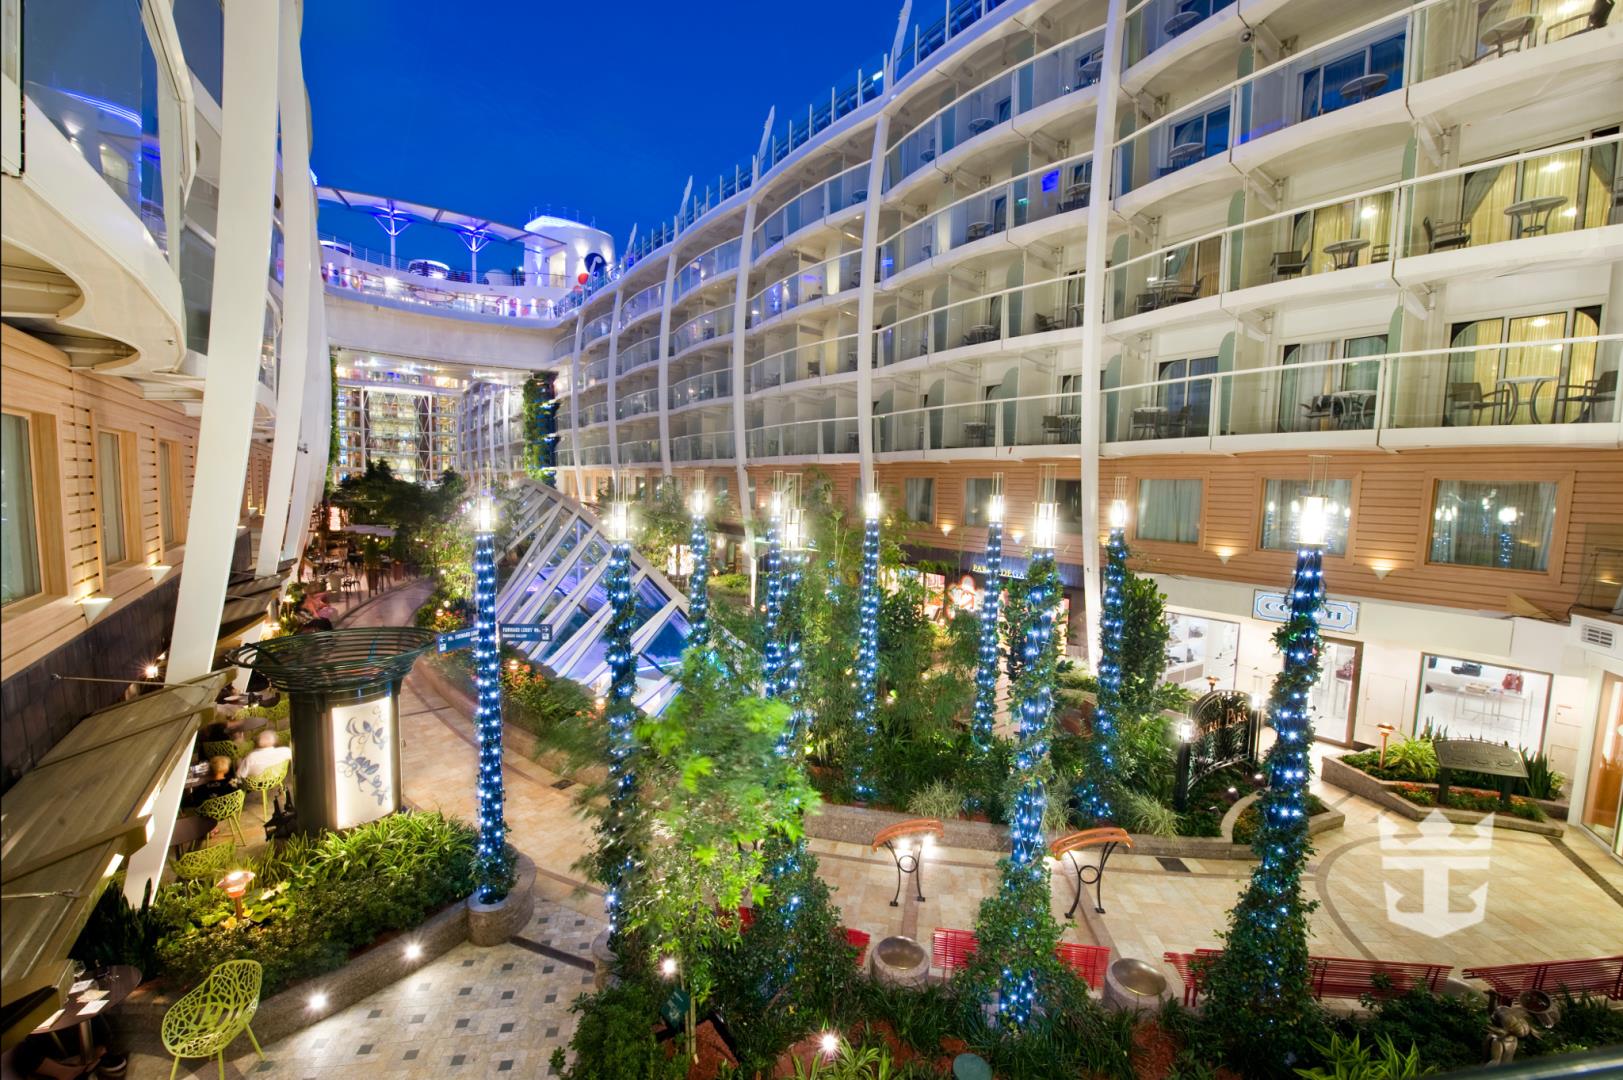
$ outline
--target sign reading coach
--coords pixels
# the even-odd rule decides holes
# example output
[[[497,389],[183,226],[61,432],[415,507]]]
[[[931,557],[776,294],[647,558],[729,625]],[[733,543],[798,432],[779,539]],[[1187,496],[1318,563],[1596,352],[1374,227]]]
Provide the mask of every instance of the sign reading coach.
[[[1356,633],[1359,617],[1359,606],[1357,602],[1326,599],[1319,616],[1319,625],[1322,630],[1340,633]],[[1283,623],[1288,622],[1290,615],[1289,598],[1282,593],[1259,589],[1254,592],[1253,617],[1262,620]]]

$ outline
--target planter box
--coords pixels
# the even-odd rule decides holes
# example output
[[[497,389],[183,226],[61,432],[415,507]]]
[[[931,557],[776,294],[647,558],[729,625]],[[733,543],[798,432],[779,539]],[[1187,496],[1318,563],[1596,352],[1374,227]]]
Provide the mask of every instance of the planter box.
[[[811,837],[868,846],[881,828],[914,819],[916,815],[843,804],[825,803],[805,820],[806,834]],[[1236,844],[1223,837],[1182,837],[1164,838],[1132,833],[1133,854],[1202,859],[1250,859],[1254,857],[1249,844]],[[1002,852],[1009,846],[1008,828],[1002,825],[957,818],[944,821],[943,846]],[[1340,811],[1328,810],[1309,819],[1309,833],[1314,834],[1341,827],[1346,819]]]
[[[395,983],[468,938],[468,906],[458,901],[429,918],[416,928],[386,938],[337,969],[293,985],[262,1001],[250,1025],[262,1046],[278,1041]],[[149,1054],[166,1059],[172,1057],[163,1048],[159,1035],[165,1011],[190,988],[159,987],[154,981],[139,987],[109,1018],[128,1052]],[[253,1051],[245,1036],[232,1044],[227,1056]],[[310,1009],[310,996],[318,992],[326,996],[325,1006],[319,1010]],[[421,947],[420,956],[407,960],[403,946],[408,941]]]
[[[1476,824],[1489,814],[1483,812],[1446,807],[1442,808],[1418,805],[1405,798],[1395,790],[1400,783],[1381,780],[1334,757],[1324,757],[1321,776],[1325,782],[1369,800],[1410,820],[1420,821],[1439,808],[1448,821],[1458,824]],[[1559,837],[1563,835],[1567,808],[1566,804],[1535,800],[1554,821],[1537,822],[1517,817],[1507,812],[1495,814],[1495,827]]]
[[[506,897],[494,904],[485,904],[471,897],[467,900],[468,918],[468,939],[473,945],[492,946],[507,942],[527,925],[534,911],[535,903],[533,888],[536,872],[533,861],[520,853],[516,864],[514,885]]]

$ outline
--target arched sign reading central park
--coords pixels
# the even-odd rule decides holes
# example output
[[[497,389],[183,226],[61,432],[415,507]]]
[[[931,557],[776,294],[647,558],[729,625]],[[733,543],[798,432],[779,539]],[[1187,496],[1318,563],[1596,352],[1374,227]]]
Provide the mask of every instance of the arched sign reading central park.
[[[1260,719],[1249,694],[1235,690],[1211,691],[1199,698],[1190,708],[1191,728],[1179,748],[1176,769],[1175,810],[1186,810],[1189,793],[1201,780],[1225,766],[1241,761],[1256,762],[1260,732]]]
[[[405,627],[367,627],[279,637],[244,645],[228,655],[229,660],[263,674],[274,688],[289,695],[293,747],[292,772],[297,828],[301,831],[350,828],[397,811],[401,804],[398,699],[401,683],[418,656],[434,646],[435,635],[429,630]]]

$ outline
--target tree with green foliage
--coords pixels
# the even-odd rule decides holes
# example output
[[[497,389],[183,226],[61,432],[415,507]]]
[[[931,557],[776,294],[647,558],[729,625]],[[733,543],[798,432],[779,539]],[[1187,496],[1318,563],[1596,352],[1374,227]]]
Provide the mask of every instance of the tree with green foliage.
[[[527,379],[523,387],[522,396],[524,443],[524,462],[526,474],[550,487],[556,485],[556,444],[558,439],[557,416],[559,405],[556,392],[556,375],[552,372],[538,372]]]
[[[740,930],[739,908],[746,899],[758,906],[767,899],[766,862],[761,845],[770,835],[798,839],[802,811],[818,802],[797,763],[774,752],[789,709],[783,703],[746,695],[711,653],[694,648],[684,656],[680,692],[661,716],[644,719],[637,727],[638,743],[644,747],[639,763],[640,812],[647,819],[650,839],[637,889],[627,898],[626,935],[639,945],[652,971],[676,982],[686,996],[688,1051],[693,1055],[696,1024],[712,995],[725,945],[736,941]]]

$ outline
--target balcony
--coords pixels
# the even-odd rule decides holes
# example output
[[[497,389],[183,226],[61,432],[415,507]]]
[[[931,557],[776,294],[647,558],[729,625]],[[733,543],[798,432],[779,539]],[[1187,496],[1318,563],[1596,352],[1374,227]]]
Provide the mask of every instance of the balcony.
[[[746,371],[747,390],[751,393],[800,381],[840,373],[856,372],[858,335],[851,334],[789,349],[766,357],[749,365]]]
[[[895,55],[896,65],[895,79],[899,80],[920,65],[950,41],[974,27],[991,12],[1003,4],[1005,0],[933,0],[914,13],[919,21],[912,26]],[[938,10],[942,12],[939,18],[932,13]]]
[[[642,316],[659,310],[663,306],[664,290],[664,282],[658,282],[641,290],[623,302],[621,306],[619,326],[622,330]]]
[[[709,401],[724,399],[732,395],[731,370],[723,369],[693,376],[680,380],[669,387],[668,400],[671,409],[683,408]]]
[[[431,311],[516,320],[555,320],[561,313],[552,301],[544,297],[512,294],[495,287],[466,286],[458,289],[445,278],[398,274],[384,270],[374,270],[348,260],[347,256],[335,258],[331,248],[323,250],[322,277],[328,288],[349,290],[391,304],[418,306]]]
[[[669,355],[674,357],[705,343],[731,334],[734,327],[734,309],[731,304],[721,308],[701,313],[688,320],[671,332]]]
[[[875,454],[917,454],[947,450],[969,450],[993,453],[1021,448],[1076,447],[1080,436],[1080,394],[1073,392],[899,410],[874,417]]]
[[[584,427],[607,422],[609,413],[608,401],[601,401],[590,405],[583,405],[579,407],[580,426]]]
[[[731,432],[718,433],[698,433],[673,437],[670,441],[671,461],[680,463],[725,460],[734,458],[735,439]]]
[[[861,251],[854,251],[823,262],[804,267],[774,282],[749,299],[748,326],[754,328],[797,308],[839,293],[856,289],[860,286]]]
[[[1611,334],[1384,354],[1189,375],[1105,390],[1103,401],[1103,438],[1108,455],[1207,450],[1222,453],[1267,449],[1332,447],[1404,449],[1431,446],[1494,445],[1619,445],[1619,369],[1623,364],[1623,335]]]
[[[616,361],[617,374],[624,375],[636,369],[656,361],[659,356],[659,337],[654,335],[619,349]]]
[[[660,443],[657,438],[621,441],[618,447],[619,465],[661,463]]]
[[[954,100],[900,138],[886,154],[885,190],[891,190],[916,173],[977,138],[999,126],[1079,90],[1095,85],[1100,80],[1104,29],[1100,27],[1054,47],[1016,67],[1000,73]]]
[[[946,253],[1011,230],[1087,208],[1091,193],[1092,155],[1085,154],[1041,167],[967,196],[898,231],[879,246],[879,279],[884,284],[903,272],[926,264]]]
[[[605,355],[582,366],[582,390],[587,389],[605,382],[608,374],[608,359]]]
[[[677,271],[673,285],[673,301],[681,298],[701,286],[730,272],[737,270],[742,243],[741,238],[735,237],[710,249],[691,260]]]
[[[1250,147],[1267,137],[1359,107],[1363,110],[1340,126],[1365,132],[1383,125],[1392,127],[1395,138],[1407,138],[1412,116],[1403,91],[1463,69],[1490,64],[1579,35],[1591,25],[1587,7],[1581,19],[1564,6],[1533,2],[1528,13],[1505,20],[1502,7],[1469,0],[1426,0],[1409,9],[1377,19],[1272,64],[1162,118],[1116,143],[1115,195],[1119,200],[1203,162],[1230,157],[1239,169],[1252,171],[1295,146],[1322,138],[1330,129],[1290,140],[1268,139],[1265,146]],[[1188,15],[1196,15],[1189,27],[1209,16],[1206,0],[1150,0],[1129,18],[1152,22],[1171,10],[1168,25]],[[1193,170],[1173,188],[1198,184],[1208,171]],[[1155,195],[1150,193],[1117,209],[1134,213]],[[1439,97],[1431,107],[1447,104]]]
[[[616,398],[616,418],[623,419],[659,411],[659,400],[657,388],[650,388],[633,393],[621,395]]]
[[[1018,337],[1081,327],[1083,306],[1082,277],[1081,273],[953,303],[900,321],[876,331],[877,366],[885,367],[958,349],[988,348]]]
[[[1123,68],[1128,69],[1221,11],[1233,6],[1235,0],[1144,0],[1128,12],[1123,47]]]
[[[751,428],[746,433],[747,456],[751,459],[790,457],[818,457],[840,455],[855,455],[858,451],[858,420],[854,417],[798,420]]]
[[[883,73],[885,58],[881,56],[859,66],[851,82],[833,85],[826,100],[820,99],[809,104],[804,115],[791,114],[783,134],[774,133],[768,141],[765,157],[760,164],[763,174],[778,164],[816,135],[869,102],[879,97],[883,88]]]
[[[867,183],[869,164],[864,162],[810,188],[770,214],[753,231],[751,241],[752,259],[757,259],[765,252],[801,231],[843,211],[851,211],[863,206],[868,196]]]
[[[1509,257],[1519,265],[1612,257],[1619,245],[1600,229],[1623,221],[1617,198],[1619,136],[1614,135],[1472,164],[1275,214],[1135,257],[1107,271],[1108,319],[1133,321],[1113,334],[1223,311],[1236,315],[1290,298],[1328,291],[1383,290],[1502,268]],[[1514,255],[1500,245],[1517,244]]]

